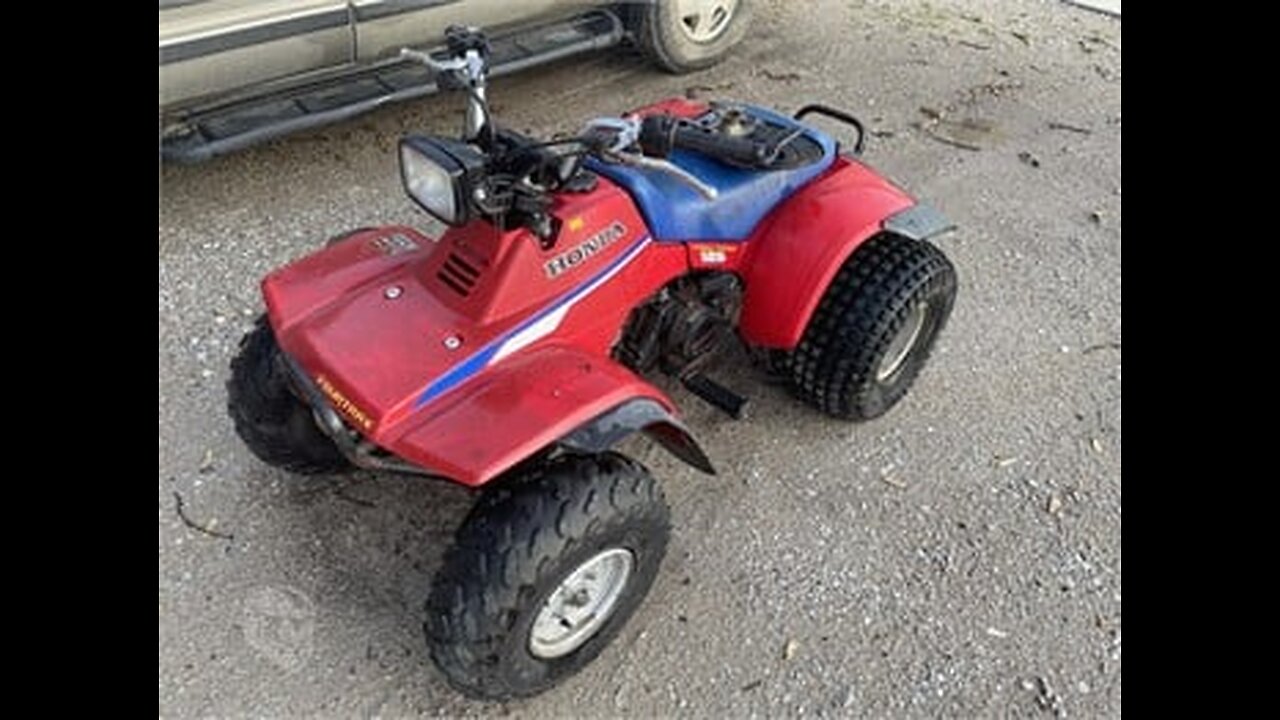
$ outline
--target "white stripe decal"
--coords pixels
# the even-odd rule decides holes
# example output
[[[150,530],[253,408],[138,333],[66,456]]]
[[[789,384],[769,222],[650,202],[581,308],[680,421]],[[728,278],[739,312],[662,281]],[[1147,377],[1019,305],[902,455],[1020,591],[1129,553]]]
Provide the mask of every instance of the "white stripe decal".
[[[608,281],[637,256],[649,243],[650,238],[646,237],[629,250],[609,268],[591,281],[575,290],[553,307],[546,314],[508,338],[498,349],[487,365],[491,365],[557,330],[570,309],[579,301]]]

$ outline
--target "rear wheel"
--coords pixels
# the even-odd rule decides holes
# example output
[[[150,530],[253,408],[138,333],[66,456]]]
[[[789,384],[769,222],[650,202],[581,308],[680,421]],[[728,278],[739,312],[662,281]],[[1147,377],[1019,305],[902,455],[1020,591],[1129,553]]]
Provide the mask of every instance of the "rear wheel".
[[[333,443],[317,426],[311,411],[293,392],[273,332],[265,317],[260,317],[256,325],[241,341],[238,353],[231,361],[231,376],[227,383],[229,411],[237,433],[256,456],[268,464],[301,474],[333,472],[349,468],[350,464]]]
[[[426,635],[432,658],[454,687],[469,695],[489,700],[532,695],[547,689],[585,666],[616,636],[645,597],[657,574],[669,537],[669,511],[656,482],[642,466],[620,455],[608,453],[596,456],[563,456],[528,469],[503,487],[486,491],[460,528],[433,585],[427,604]]]
[[[949,316],[957,289],[956,271],[948,259],[933,244],[884,233],[864,243],[844,264],[823,296],[797,348],[789,356],[789,369],[798,395],[809,404],[833,416],[845,419],[866,420],[883,414],[904,396],[926,361],[938,335]]]
[[[636,8],[635,34],[638,45],[658,64],[670,72],[684,73],[712,66],[720,61],[745,35],[750,19],[749,0],[659,0]]]

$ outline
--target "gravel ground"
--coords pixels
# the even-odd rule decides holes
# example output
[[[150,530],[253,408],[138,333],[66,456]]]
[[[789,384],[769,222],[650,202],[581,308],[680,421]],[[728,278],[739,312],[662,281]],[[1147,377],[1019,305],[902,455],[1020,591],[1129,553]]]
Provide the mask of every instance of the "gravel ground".
[[[159,239],[159,711],[162,716],[393,716],[412,715],[629,716],[856,715],[860,716],[1119,715],[1121,711],[1121,32],[1119,19],[1048,1],[773,3],[761,4],[751,36],[737,55],[716,69],[688,77],[663,76],[635,57],[596,57],[497,81],[492,95],[505,123],[538,134],[574,128],[586,118],[688,91],[793,109],[812,99],[850,108],[874,129],[867,157],[887,174],[946,211],[962,230],[940,243],[959,268],[962,288],[953,319],[914,391],[890,415],[867,425],[844,425],[811,412],[745,368],[720,377],[753,398],[751,419],[734,422],[676,392],[721,474],[704,478],[641,442],[630,447],[664,481],[677,530],[667,561],[648,602],[596,663],[561,687],[535,699],[504,705],[473,704],[450,691],[424,654],[421,601],[444,544],[470,503],[465,491],[387,475],[302,479],[274,471],[252,458],[234,435],[224,409],[229,356],[259,310],[257,278],[344,228],[416,219],[394,173],[393,143],[407,129],[453,132],[460,103],[453,97],[414,103],[195,167],[161,168]],[[197,532],[184,525],[179,510],[224,538]]]

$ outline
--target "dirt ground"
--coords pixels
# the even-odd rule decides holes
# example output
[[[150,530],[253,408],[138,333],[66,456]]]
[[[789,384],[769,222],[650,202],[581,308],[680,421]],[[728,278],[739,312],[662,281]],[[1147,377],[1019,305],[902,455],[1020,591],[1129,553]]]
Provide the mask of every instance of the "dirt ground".
[[[399,188],[393,147],[405,130],[455,131],[458,98],[416,102],[198,166],[161,168],[159,235],[159,713],[163,716],[515,715],[525,717],[818,715],[889,716],[1118,716],[1121,708],[1121,20],[1050,1],[759,2],[756,23],[741,51],[720,67],[684,78],[661,74],[631,54],[602,55],[498,80],[492,92],[500,118],[514,128],[545,135],[667,96],[689,94],[738,99],[792,110],[812,100],[849,108],[872,128],[867,160],[957,221],[959,232],[939,242],[958,267],[962,285],[954,316],[916,388],[891,414],[872,423],[850,426],[811,412],[747,367],[720,373],[720,380],[753,398],[750,419],[735,423],[681,392],[675,395],[721,473],[704,478],[642,442],[630,447],[661,478],[674,510],[674,543],[650,598],[618,640],[587,670],[544,696],[501,706],[470,702],[450,691],[425,655],[420,627],[425,590],[446,542],[471,500],[465,491],[391,475],[301,479],[268,468],[247,453],[226,418],[224,385],[231,352],[261,309],[256,282],[269,269],[316,248],[330,235],[361,225],[418,221]],[[221,538],[188,528],[180,511]]]

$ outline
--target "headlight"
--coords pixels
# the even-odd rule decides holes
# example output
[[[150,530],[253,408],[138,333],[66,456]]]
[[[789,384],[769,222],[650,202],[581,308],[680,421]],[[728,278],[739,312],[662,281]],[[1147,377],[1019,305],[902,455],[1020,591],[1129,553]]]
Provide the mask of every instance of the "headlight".
[[[426,211],[445,223],[456,226],[464,224],[468,218],[470,181],[483,167],[483,156],[465,144],[440,138],[420,137],[409,137],[402,140],[400,146],[400,163],[402,182],[407,194]]]

